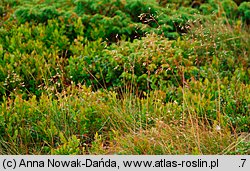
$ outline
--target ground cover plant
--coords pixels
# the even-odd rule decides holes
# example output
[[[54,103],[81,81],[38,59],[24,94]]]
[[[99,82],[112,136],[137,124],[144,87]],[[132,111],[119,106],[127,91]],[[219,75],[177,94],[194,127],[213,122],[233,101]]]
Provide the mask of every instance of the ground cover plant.
[[[227,0],[173,0],[169,1],[161,0],[44,0],[1,0],[0,5],[0,154],[250,154],[250,38],[249,30],[250,10],[250,2]]]

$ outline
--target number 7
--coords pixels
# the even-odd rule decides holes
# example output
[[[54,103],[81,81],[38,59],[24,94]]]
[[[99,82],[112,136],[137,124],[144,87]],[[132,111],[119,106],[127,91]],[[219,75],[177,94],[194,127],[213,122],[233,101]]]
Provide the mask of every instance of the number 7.
[[[246,159],[240,159],[243,161],[242,166],[243,168],[246,161]]]

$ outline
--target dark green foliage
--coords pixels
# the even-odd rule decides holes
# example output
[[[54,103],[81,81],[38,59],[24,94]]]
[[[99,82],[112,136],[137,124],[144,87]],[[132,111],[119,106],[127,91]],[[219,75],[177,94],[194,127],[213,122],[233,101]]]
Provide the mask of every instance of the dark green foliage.
[[[222,3],[222,7],[223,7],[227,17],[230,18],[235,18],[237,17],[238,7],[236,3],[232,0],[223,0]]]
[[[31,21],[39,23],[42,22],[42,23],[45,22],[50,19],[55,18],[59,16],[59,13],[56,8],[52,6],[50,7],[45,7],[38,5],[37,6],[33,6],[21,7],[15,11],[15,16],[20,23],[31,22]]]
[[[190,118],[194,119],[198,126],[205,126],[199,130],[212,130],[212,136],[228,134],[234,132],[249,132],[250,114],[250,84],[249,31],[250,9],[249,2],[243,2],[239,6],[232,0],[219,1],[215,0],[202,1],[182,0],[163,1],[121,0],[76,0],[48,0],[44,1],[28,0],[2,0],[0,4],[0,154],[30,154],[34,153],[49,154],[83,154],[94,151],[108,145],[107,141],[116,142],[111,138],[120,134],[142,131],[146,132],[162,126],[156,124],[164,123],[166,128],[185,123],[189,126]],[[220,125],[225,132],[219,134],[213,131],[215,125]],[[214,146],[214,153],[219,153],[221,149]],[[139,148],[135,147],[139,154],[144,154]],[[192,149],[191,152],[196,154],[198,149]],[[157,148],[160,154],[164,152]],[[205,140],[210,138],[201,137]]]
[[[204,15],[209,15],[213,13],[214,9],[210,4],[206,3],[204,4],[202,4],[199,8]]]
[[[75,2],[76,6],[75,10],[77,14],[81,15],[84,14],[92,14],[90,15],[98,14],[107,16],[112,17],[114,16],[116,11],[123,8],[124,4],[120,1],[122,0],[99,0],[95,1],[87,0],[79,0]]]
[[[3,17],[4,13],[4,7],[0,5],[0,17]]]
[[[241,3],[238,9],[239,13],[242,18],[243,22],[247,22],[245,23],[250,24],[250,2],[245,2]]]

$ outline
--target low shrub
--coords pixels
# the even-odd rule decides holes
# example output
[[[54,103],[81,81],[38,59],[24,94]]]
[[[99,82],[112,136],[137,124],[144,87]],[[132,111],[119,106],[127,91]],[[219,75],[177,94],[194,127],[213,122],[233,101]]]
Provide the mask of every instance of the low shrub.
[[[247,154],[248,141],[241,141],[238,135],[249,131],[250,96],[249,43],[248,15],[249,3],[245,1],[238,6],[231,0],[185,1],[151,1],[132,0],[92,1],[88,0],[70,1],[62,0],[54,1],[2,0],[0,6],[0,154],[168,154]]]

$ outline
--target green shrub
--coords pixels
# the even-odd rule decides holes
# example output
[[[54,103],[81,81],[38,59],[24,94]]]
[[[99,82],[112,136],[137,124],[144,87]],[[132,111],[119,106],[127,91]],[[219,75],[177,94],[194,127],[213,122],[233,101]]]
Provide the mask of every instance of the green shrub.
[[[115,153],[132,154],[247,154],[247,142],[239,143],[236,135],[242,132],[249,132],[250,95],[249,44],[249,2],[243,2],[239,7],[231,0],[186,1],[178,0],[167,1],[115,0],[99,0],[95,1],[85,0],[49,0],[43,1],[31,0],[2,0],[0,6],[0,154],[111,154]],[[234,150],[228,147],[235,146]]]
[[[0,5],[0,17],[2,17],[4,13],[4,7]]]
[[[42,95],[38,102],[34,96],[28,100],[23,100],[20,94],[13,100],[4,99],[0,108],[1,115],[0,119],[1,123],[0,130],[0,137],[6,140],[13,145],[13,148],[17,148],[17,143],[20,149],[16,149],[21,153],[32,153],[32,149],[34,145],[42,150],[44,145],[45,146],[56,153],[72,153],[80,142],[80,145],[91,143],[96,132],[99,132],[105,134],[105,132],[101,132],[108,117],[102,112],[103,102],[106,101],[106,96],[103,92],[96,93],[92,93],[91,90],[84,87],[78,90],[72,87],[72,92],[69,87],[65,95],[58,94],[56,101],[49,95]],[[74,97],[67,96],[72,93],[76,93]],[[7,110],[10,106],[14,109],[11,111]],[[109,128],[107,123],[106,128],[108,132]],[[66,148],[63,144],[67,143]],[[58,145],[62,145],[62,147],[57,147]],[[62,134],[64,138],[62,140]]]
[[[91,14],[93,15],[98,13],[98,14],[106,16],[113,17],[115,14],[115,12],[122,8],[124,5],[121,0],[111,0],[113,1],[107,0],[99,0],[95,1],[87,0],[80,0],[75,2],[76,6],[75,9],[76,13],[80,15],[85,14]]]
[[[31,21],[40,23],[41,22],[46,22],[47,20],[55,18],[59,16],[60,15],[56,8],[52,6],[50,7],[45,7],[39,5],[35,6],[19,7],[15,12],[15,16],[20,23],[31,22]]]
[[[76,139],[78,138],[75,136],[70,137],[69,140],[65,140],[67,139],[63,136],[63,133],[61,133],[59,134],[62,144],[63,145],[59,145],[56,149],[52,149],[51,154],[54,155],[78,155],[82,153],[82,152],[79,147],[80,143],[80,139]]]
[[[232,0],[223,0],[222,2],[222,6],[225,12],[227,17],[230,18],[236,19],[235,18],[237,17],[238,7],[236,3]]]
[[[212,14],[214,10],[212,6],[210,4],[206,3],[202,4],[199,8],[204,15],[208,15]]]
[[[246,22],[248,25],[250,22],[250,2],[244,2],[242,3],[241,3],[238,9],[238,10],[243,22]]]

